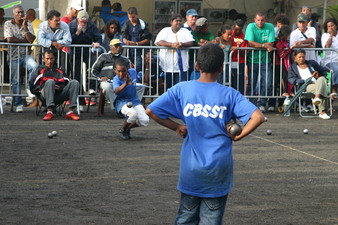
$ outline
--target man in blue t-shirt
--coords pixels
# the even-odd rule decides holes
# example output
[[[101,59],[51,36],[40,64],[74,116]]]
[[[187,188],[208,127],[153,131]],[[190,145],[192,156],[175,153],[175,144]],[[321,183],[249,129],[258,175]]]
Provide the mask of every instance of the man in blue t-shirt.
[[[128,65],[127,61],[122,58],[118,58],[115,62],[114,71],[116,75],[113,79],[113,87],[116,97],[114,102],[114,106],[117,112],[123,114],[126,118],[119,132],[120,136],[125,140],[130,139],[130,130],[135,127],[142,126],[147,126],[149,122],[149,118],[145,112],[145,110],[140,101],[136,89],[136,73],[135,69],[128,69]]]
[[[148,106],[146,113],[158,123],[174,131],[184,138],[181,153],[180,171],[178,189],[181,193],[180,208],[176,220],[176,224],[184,224],[188,221],[192,224],[221,224],[227,197],[233,185],[233,174],[232,141],[238,141],[250,133],[264,121],[264,115],[239,92],[216,82],[219,75],[223,71],[224,52],[220,47],[214,44],[208,43],[200,48],[197,57],[196,68],[200,71],[201,75],[199,79],[185,82],[180,82],[169,90]],[[244,125],[242,132],[238,136],[233,136],[228,132],[232,126],[228,122],[233,118],[238,118]],[[168,117],[181,119],[185,124],[179,124]],[[211,207],[218,204],[217,209]],[[192,206],[188,211],[187,205]]]

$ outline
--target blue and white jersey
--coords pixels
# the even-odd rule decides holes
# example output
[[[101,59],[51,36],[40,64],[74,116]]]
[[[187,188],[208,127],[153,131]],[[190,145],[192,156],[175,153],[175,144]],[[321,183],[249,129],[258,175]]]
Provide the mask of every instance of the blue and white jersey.
[[[180,173],[179,177],[178,190],[189,195],[201,197],[218,197],[223,196],[229,193],[233,185],[233,169],[232,146],[232,140],[228,135],[226,131],[226,123],[232,118],[238,118],[244,125],[249,120],[252,114],[257,108],[242,95],[238,91],[215,82],[211,83],[200,82],[196,80],[181,82],[171,88],[154,102],[147,107],[158,116],[163,119],[170,117],[181,119],[187,126],[188,133],[184,140],[181,151]]]
[[[114,106],[118,113],[119,112],[120,112],[123,105],[129,102],[132,102],[134,107],[135,106],[141,104],[141,102],[138,97],[136,89],[136,70],[134,69],[128,69],[128,72],[131,78],[132,84],[133,85],[127,85],[124,90],[117,94],[116,93],[116,98],[114,102]],[[119,78],[116,74],[113,79],[113,88],[114,90],[118,87],[125,83],[125,81],[124,80]]]

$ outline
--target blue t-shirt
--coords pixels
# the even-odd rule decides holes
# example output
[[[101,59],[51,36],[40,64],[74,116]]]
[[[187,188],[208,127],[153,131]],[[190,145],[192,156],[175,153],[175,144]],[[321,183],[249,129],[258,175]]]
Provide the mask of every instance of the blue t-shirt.
[[[232,140],[228,135],[226,131],[226,123],[232,118],[239,118],[243,124],[246,124],[252,114],[257,108],[242,95],[237,91],[229,87],[224,86],[218,83],[206,83],[193,80],[194,81],[181,82],[173,87],[148,106],[157,116],[163,119],[170,117],[181,119],[187,125],[188,133],[184,140],[181,151],[180,172],[178,186],[178,190],[189,195],[201,197],[218,197],[223,196],[229,193],[233,185],[233,169],[232,146]]]
[[[141,103],[138,97],[136,89],[136,70],[134,69],[128,69],[128,72],[131,78],[133,84],[131,85],[127,85],[125,89],[116,95],[116,98],[114,102],[114,106],[118,113],[119,112],[120,112],[123,105],[129,102],[132,102],[134,107],[135,106],[141,104]],[[125,83],[125,81],[124,80],[119,78],[116,74],[113,79],[113,88],[114,90],[118,87]]]

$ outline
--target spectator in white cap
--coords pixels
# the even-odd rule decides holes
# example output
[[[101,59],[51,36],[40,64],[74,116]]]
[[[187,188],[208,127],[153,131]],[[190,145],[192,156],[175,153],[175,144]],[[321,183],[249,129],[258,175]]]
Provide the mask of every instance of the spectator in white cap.
[[[186,13],[186,21],[183,25],[183,27],[188,29],[190,31],[195,30],[196,26],[196,21],[199,15],[195,9],[189,9]]]
[[[65,16],[61,18],[61,22],[62,21],[68,24],[73,20],[75,19],[78,14],[79,11],[83,10],[83,7],[82,6],[78,4],[73,2],[70,6],[70,8],[69,13]]]

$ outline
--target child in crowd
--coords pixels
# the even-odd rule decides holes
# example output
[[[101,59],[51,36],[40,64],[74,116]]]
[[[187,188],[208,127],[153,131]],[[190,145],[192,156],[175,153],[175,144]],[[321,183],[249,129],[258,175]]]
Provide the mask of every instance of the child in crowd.
[[[147,114],[158,123],[174,131],[184,139],[181,152],[180,172],[178,189],[181,193],[180,207],[176,219],[176,224],[221,224],[228,195],[233,185],[233,172],[232,141],[237,141],[248,135],[264,121],[264,116],[255,106],[236,90],[216,82],[219,75],[223,69],[224,57],[224,51],[217,45],[208,42],[199,49],[196,66],[201,74],[200,79],[177,83],[147,107]],[[231,127],[228,123],[231,118],[238,118],[244,124],[242,132],[237,136],[232,136],[229,132]],[[180,124],[169,117],[181,119],[185,124]]]
[[[288,96],[292,93],[291,92],[293,86],[288,82],[288,72],[290,65],[290,54],[294,46],[289,47],[289,45],[288,40],[292,31],[290,26],[285,25],[280,28],[275,45],[276,50],[275,59],[275,90],[278,92],[274,94],[279,97],[279,93],[281,86],[282,88],[282,96]],[[281,112],[283,111],[283,99],[278,99],[278,111]],[[282,82],[281,83],[280,78],[282,78]]]
[[[127,61],[121,58],[120,58],[115,61],[114,71],[116,75],[113,79],[113,88],[116,95],[116,98],[114,102],[114,106],[117,112],[123,114],[126,118],[119,132],[120,136],[125,140],[130,139],[130,129],[135,127],[142,126],[147,126],[149,122],[149,117],[147,116],[139,98],[137,94],[136,87],[136,73],[135,69],[128,69]]]
[[[229,75],[228,77],[229,71],[229,52],[231,49],[231,35],[232,31],[230,26],[226,24],[225,23],[218,31],[218,37],[215,38],[217,44],[223,49],[225,56],[223,72],[219,77],[217,81],[218,82],[222,84],[229,82]]]

